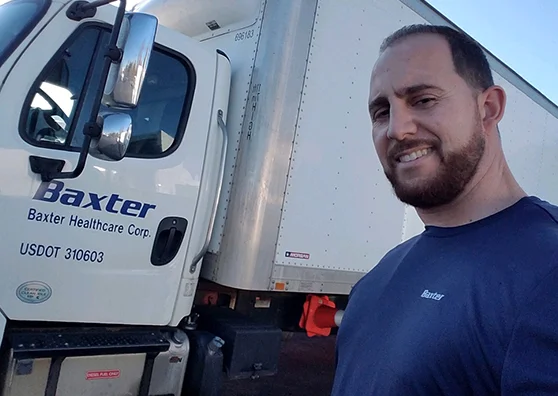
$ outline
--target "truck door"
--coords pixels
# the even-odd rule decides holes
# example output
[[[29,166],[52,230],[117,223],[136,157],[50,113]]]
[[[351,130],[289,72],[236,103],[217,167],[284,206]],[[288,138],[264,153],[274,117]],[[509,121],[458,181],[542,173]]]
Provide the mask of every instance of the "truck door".
[[[159,26],[138,106],[126,111],[133,120],[131,140],[125,157],[119,161],[102,160],[89,154],[83,171],[78,177],[43,182],[33,166],[34,159],[65,172],[75,168],[84,137],[83,130],[97,90],[103,88],[98,76],[117,8],[109,5],[99,8],[94,17],[77,22],[67,18],[65,7],[34,38],[9,70],[0,75],[0,113],[3,129],[0,139],[0,206],[4,212],[0,226],[3,256],[0,266],[0,308],[9,319],[142,324],[167,324],[171,316],[187,258],[195,257],[203,245],[213,203],[211,194],[200,198],[200,192],[215,191],[217,176],[204,170],[218,168],[221,141],[211,135],[218,130],[217,110],[226,112],[224,96],[215,85],[219,73],[229,73],[218,66],[221,55],[205,50],[194,40]]]

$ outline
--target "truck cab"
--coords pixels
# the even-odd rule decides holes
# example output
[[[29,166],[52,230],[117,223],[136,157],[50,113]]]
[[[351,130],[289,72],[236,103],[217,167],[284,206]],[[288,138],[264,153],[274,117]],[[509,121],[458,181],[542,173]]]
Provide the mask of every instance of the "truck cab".
[[[10,0],[0,6],[0,111],[4,132],[0,140],[0,205],[3,211],[0,233],[3,254],[0,275],[0,324],[6,348],[4,394],[22,394],[13,381],[22,371],[21,361],[74,357],[87,355],[85,349],[116,347],[116,356],[132,349],[143,356],[140,373],[150,349],[159,344],[183,345],[185,340],[176,332],[153,334],[152,327],[175,326],[190,313],[199,272],[197,265],[208,246],[220,190],[227,139],[226,121],[231,74],[229,61],[223,52],[206,50],[194,40],[158,24],[155,16],[125,12],[125,0],[114,8],[106,1]],[[109,340],[106,331],[95,330],[86,347],[76,339],[86,325],[131,326],[144,332]],[[37,363],[22,379],[43,378],[45,388],[53,385],[48,366],[43,372]],[[134,375],[134,366],[112,362],[120,367],[118,376],[132,376],[124,387],[143,387]],[[35,331],[48,327],[45,340],[69,338],[56,347],[38,342]],[[112,374],[92,369],[89,376]]]
[[[4,248],[4,261],[19,264],[2,268],[0,299],[2,311],[11,319],[143,324],[162,325],[188,314],[188,303],[181,303],[196,276],[188,271],[190,264],[204,249],[218,187],[222,147],[227,142],[218,122],[226,116],[230,68],[225,55],[203,49],[192,40],[162,26],[153,27],[154,43],[150,56],[142,53],[145,71],[128,71],[134,62],[119,68],[143,81],[141,91],[136,88],[137,104],[120,106],[105,99],[108,84],[102,76],[117,8],[108,6],[97,8],[94,16],[75,20],[67,15],[73,3],[44,0],[13,0],[3,6],[9,9],[0,14],[2,30],[8,29],[0,54],[0,100],[5,131],[0,141],[1,158],[4,162],[0,195],[6,226],[0,228]],[[97,124],[106,130],[97,138],[93,138],[80,172],[71,173],[78,167],[88,127],[105,115]],[[125,19],[123,25],[129,44],[146,30]],[[124,84],[139,84],[130,77]],[[132,14],[137,20],[148,15]]]

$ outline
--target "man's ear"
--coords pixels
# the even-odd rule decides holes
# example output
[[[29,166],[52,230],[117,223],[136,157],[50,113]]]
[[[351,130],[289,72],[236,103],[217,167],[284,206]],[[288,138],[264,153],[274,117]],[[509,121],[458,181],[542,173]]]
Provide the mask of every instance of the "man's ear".
[[[486,131],[495,130],[497,129],[497,125],[504,115],[506,103],[506,94],[503,88],[497,85],[493,85],[484,91],[479,97],[479,105],[483,126]]]

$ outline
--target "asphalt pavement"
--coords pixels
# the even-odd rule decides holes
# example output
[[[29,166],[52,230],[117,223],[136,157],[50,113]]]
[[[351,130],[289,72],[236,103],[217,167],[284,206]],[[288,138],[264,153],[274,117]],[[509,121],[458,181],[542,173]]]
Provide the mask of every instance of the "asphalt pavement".
[[[283,340],[281,351],[278,375],[260,378],[255,380],[240,380],[236,381],[228,380],[223,383],[221,396],[330,396],[334,372],[335,337],[309,337],[304,333],[291,333]]]

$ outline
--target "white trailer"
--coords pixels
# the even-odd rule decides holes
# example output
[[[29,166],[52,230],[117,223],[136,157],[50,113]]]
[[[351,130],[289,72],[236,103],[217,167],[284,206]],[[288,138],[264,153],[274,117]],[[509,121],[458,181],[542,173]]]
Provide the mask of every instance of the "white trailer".
[[[370,73],[383,39],[401,26],[414,23],[452,24],[421,0],[303,0],[148,0],[124,15],[125,1],[117,7],[71,0],[11,0],[0,6],[0,111],[4,131],[0,137],[0,205],[2,209],[0,283],[0,329],[2,333],[2,395],[178,395],[183,390],[195,395],[210,383],[217,388],[223,368],[230,379],[276,374],[281,331],[296,329],[307,295],[325,296],[342,306],[353,285],[393,246],[423,230],[414,209],[402,205],[393,194],[374,152],[367,106]],[[507,90],[507,112],[499,127],[511,169],[527,192],[558,203],[552,175],[558,163],[558,108],[492,55],[488,54],[496,82]]]

